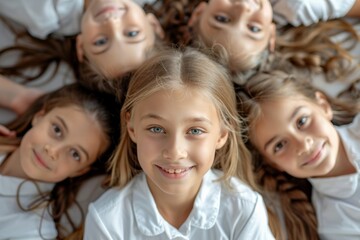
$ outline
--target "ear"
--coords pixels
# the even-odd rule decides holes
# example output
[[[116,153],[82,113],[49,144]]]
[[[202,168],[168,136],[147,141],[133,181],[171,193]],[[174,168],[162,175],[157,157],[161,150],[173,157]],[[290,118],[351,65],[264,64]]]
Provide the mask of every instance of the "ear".
[[[126,114],[126,124],[128,133],[131,139],[135,144],[136,142],[136,138],[135,131],[132,124],[131,117],[131,115],[128,111]]]
[[[316,91],[315,94],[316,100],[321,109],[324,111],[326,118],[330,121],[332,120],[333,116],[333,112],[329,102],[327,99],[327,98],[322,92],[318,91]]]
[[[41,121],[41,120],[44,116],[45,115],[45,111],[43,110],[41,110],[35,114],[33,118],[31,124],[32,122],[32,126],[38,125],[36,124]]]
[[[69,176],[71,179],[71,177],[75,177],[80,176],[88,172],[91,168],[92,167],[88,166],[86,167],[85,167],[77,171]]]
[[[83,38],[82,34],[78,34],[76,38],[76,46],[77,58],[80,63],[83,62],[84,58],[83,42]]]
[[[163,39],[165,36],[163,29],[161,26],[160,22],[158,20],[152,13],[148,13],[146,16],[148,20],[152,26],[154,30],[156,35],[160,38]]]
[[[271,27],[269,42],[269,50],[270,52],[274,52],[275,51],[276,37],[276,25],[273,23],[272,22]]]
[[[191,27],[193,27],[195,25],[206,8],[208,4],[208,3],[205,2],[203,0],[193,11],[190,18],[188,22],[188,26]]]
[[[221,133],[216,145],[216,148],[217,150],[223,147],[227,141],[228,137],[229,133],[228,135],[228,130],[227,130],[223,128],[221,131]]]

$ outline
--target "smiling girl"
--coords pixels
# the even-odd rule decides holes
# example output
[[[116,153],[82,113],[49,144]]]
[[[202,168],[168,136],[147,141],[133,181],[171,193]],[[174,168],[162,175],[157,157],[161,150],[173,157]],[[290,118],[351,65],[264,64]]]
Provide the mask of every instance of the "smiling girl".
[[[235,94],[226,70],[204,54],[192,49],[182,51],[169,50],[156,55],[138,69],[130,83],[128,94],[121,112],[122,137],[121,142],[112,159],[112,184],[114,188],[105,193],[100,199],[90,206],[85,225],[85,239],[217,239],[273,239],[268,223],[266,212],[261,196],[249,188],[244,182],[252,184],[248,153],[241,140],[241,131],[235,103]]]
[[[17,138],[13,137],[15,132],[1,131],[4,136],[0,137],[0,216],[0,239],[52,239],[63,237],[62,233],[63,227],[60,223],[62,217],[68,220],[70,225],[75,228],[82,219],[71,219],[68,214],[68,210],[75,202],[76,195],[82,182],[89,178],[106,172],[106,162],[118,140],[118,116],[114,110],[119,107],[114,97],[91,91],[78,85],[70,85],[45,95],[32,104],[28,111],[24,115],[7,125],[8,130],[15,131]]]
[[[243,86],[239,88],[237,94],[239,102],[238,107],[240,113],[246,120],[248,147],[253,153],[253,164],[260,183],[266,193],[278,193],[286,224],[288,239],[318,239],[317,230],[320,237],[326,239],[356,239],[360,237],[360,229],[358,223],[360,219],[360,206],[358,201],[360,194],[360,114],[360,102],[331,99],[305,82],[281,72],[258,74]],[[306,178],[312,185],[311,199],[317,215],[309,204],[310,199],[304,188]]]
[[[112,92],[121,89],[123,79],[128,79],[128,74],[133,71],[143,62],[161,45],[163,32],[158,20],[153,15],[144,11],[141,6],[134,1],[128,0],[94,0],[56,1],[38,0],[34,2],[25,1],[17,2],[0,2],[0,16],[5,17],[25,27],[26,32],[20,31],[18,25],[8,24],[15,35],[16,39],[15,43],[1,48],[0,55],[5,60],[12,54],[21,55],[13,61],[2,62],[0,70],[0,84],[4,87],[0,88],[0,106],[20,114],[26,110],[27,106],[45,91],[58,88],[70,82],[79,81],[85,85],[94,88]],[[60,63],[66,63],[68,68],[60,68]]]

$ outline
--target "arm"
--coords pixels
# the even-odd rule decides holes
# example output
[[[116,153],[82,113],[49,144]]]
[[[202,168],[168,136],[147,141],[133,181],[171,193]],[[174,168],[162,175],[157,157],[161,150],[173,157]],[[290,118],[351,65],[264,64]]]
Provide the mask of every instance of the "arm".
[[[0,75],[0,106],[11,110],[18,114],[22,114],[31,104],[33,101],[43,94],[40,90],[28,88],[20,84],[12,82],[12,81]]]
[[[325,21],[338,18],[345,17],[345,16],[360,17],[360,10],[359,12],[360,4],[360,0],[341,0],[343,1],[335,0],[278,0],[273,2],[274,20],[279,26],[283,26],[287,24],[290,24],[294,26],[304,25],[307,26],[316,23],[320,21]]]

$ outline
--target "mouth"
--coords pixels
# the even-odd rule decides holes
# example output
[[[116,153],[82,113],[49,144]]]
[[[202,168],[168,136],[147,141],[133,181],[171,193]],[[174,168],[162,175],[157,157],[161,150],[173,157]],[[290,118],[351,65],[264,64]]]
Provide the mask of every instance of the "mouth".
[[[176,177],[177,176],[182,176],[184,175],[191,170],[194,166],[190,167],[185,167],[171,168],[167,168],[156,165],[157,168],[161,170],[164,174]]]
[[[104,14],[112,13],[116,12],[120,12],[125,11],[125,7],[111,6],[106,6],[102,8],[95,14],[95,18],[96,18]]]
[[[33,151],[35,158],[36,163],[39,163],[37,164],[49,170],[51,170],[50,168],[45,162],[39,154],[34,150]]]
[[[302,165],[303,166],[309,165],[314,163],[318,161],[322,156],[323,150],[325,145],[325,141],[324,143],[319,144],[306,160],[304,162]]]

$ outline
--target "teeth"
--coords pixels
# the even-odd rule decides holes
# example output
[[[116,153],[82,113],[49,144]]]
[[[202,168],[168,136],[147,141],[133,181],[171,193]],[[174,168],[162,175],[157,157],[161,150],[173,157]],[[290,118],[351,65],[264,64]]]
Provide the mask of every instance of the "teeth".
[[[186,171],[188,169],[162,169],[165,171],[171,174],[175,174],[173,173],[178,174],[179,174]]]

